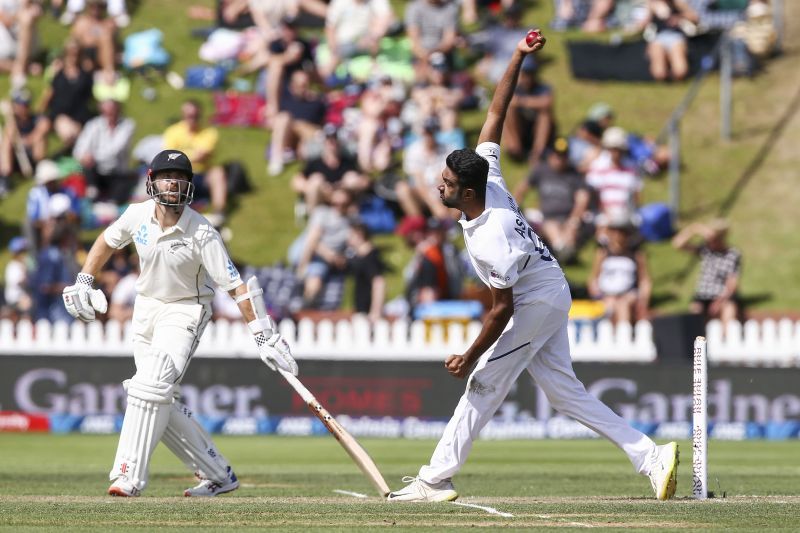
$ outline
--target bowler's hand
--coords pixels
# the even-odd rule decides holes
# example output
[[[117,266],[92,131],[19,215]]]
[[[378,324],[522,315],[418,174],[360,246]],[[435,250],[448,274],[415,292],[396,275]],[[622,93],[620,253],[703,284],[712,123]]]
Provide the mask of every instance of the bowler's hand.
[[[530,53],[537,52],[542,48],[543,48],[546,42],[546,39],[539,28],[534,29],[538,34],[538,38],[529,46],[525,36],[520,40],[517,45],[517,50],[524,55],[526,55]]]
[[[445,362],[445,367],[452,376],[463,379],[469,375],[472,366],[463,355],[450,355]]]

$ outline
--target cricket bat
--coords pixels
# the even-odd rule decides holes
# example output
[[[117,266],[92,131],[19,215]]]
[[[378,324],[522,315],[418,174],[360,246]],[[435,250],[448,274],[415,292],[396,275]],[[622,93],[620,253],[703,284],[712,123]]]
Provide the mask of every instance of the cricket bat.
[[[389,487],[372,459],[366,451],[336,420],[319,402],[307,388],[293,375],[285,370],[279,369],[280,373],[307,404],[309,408],[335,438],[370,481],[382,497],[387,497],[390,491]]]

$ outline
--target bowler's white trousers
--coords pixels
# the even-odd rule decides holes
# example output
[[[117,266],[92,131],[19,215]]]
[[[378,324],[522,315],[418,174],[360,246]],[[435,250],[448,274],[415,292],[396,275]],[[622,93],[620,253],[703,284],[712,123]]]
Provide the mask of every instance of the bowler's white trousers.
[[[573,372],[567,329],[568,312],[570,300],[569,290],[565,288],[559,301],[553,304],[538,302],[515,309],[513,317],[495,344],[482,355],[468,380],[466,389],[433,454],[429,464],[420,468],[419,477],[424,481],[433,484],[452,477],[465,463],[475,440],[484,426],[489,422],[522,372],[526,369],[546,395],[554,409],[578,421],[611,441],[626,453],[637,472],[645,475],[649,473],[651,459],[656,453],[656,444],[645,435],[631,426],[602,402],[587,392]]]

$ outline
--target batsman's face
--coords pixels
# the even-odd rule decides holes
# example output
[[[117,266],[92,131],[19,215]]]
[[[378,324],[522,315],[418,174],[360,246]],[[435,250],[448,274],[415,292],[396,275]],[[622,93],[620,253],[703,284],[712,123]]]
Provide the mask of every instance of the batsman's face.
[[[458,183],[458,178],[449,167],[445,167],[442,173],[442,182],[438,187],[442,203],[447,207],[459,209],[461,204],[460,199],[461,193],[461,189]]]
[[[152,178],[158,193],[161,193],[162,197],[171,203],[177,203],[181,196],[187,194],[190,181],[186,175],[178,171],[165,171],[159,173]]]

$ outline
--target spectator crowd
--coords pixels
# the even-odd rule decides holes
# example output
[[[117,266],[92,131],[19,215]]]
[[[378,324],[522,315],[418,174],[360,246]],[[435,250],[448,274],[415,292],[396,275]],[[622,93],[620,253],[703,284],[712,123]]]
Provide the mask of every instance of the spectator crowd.
[[[370,318],[418,316],[436,302],[483,297],[456,243],[455,213],[441,204],[437,188],[447,153],[469,145],[462,121],[465,110],[479,109],[502,73],[520,32],[527,1],[411,0],[397,13],[389,0],[220,0],[214,15],[215,27],[199,50],[223,62],[235,58],[240,73],[252,74],[264,105],[259,126],[271,133],[265,145],[266,175],[288,177],[302,231],[286,254],[286,265],[241,267],[260,277],[273,313],[283,317],[316,310],[340,310],[348,276],[353,277],[353,310]],[[213,226],[224,230],[232,196],[246,190],[244,178],[216,156],[221,130],[209,124],[198,101],[186,98],[180,110],[180,120],[161,131],[137,132],[136,118],[126,115],[132,69],[124,65],[121,32],[135,16],[122,0],[54,0],[45,6],[37,0],[20,0],[0,4],[0,69],[8,73],[12,88],[0,148],[0,198],[21,180],[32,180],[22,233],[7,244],[12,257],[5,270],[3,317],[68,320],[61,304],[61,290],[74,279],[83,252],[80,229],[101,227],[115,218],[128,203],[145,199],[143,176],[150,158],[162,148],[182,149],[194,163],[197,205]],[[669,164],[669,151],[651,136],[622,129],[611,106],[597,101],[577,125],[560,124],[553,104],[558,90],[548,82],[531,55],[524,63],[503,133],[503,153],[530,169],[513,193],[559,262],[574,263],[585,243],[597,243],[586,295],[603,303],[606,314],[617,322],[648,318],[652,285],[647,262],[646,227],[654,221],[642,215],[642,189]],[[709,21],[709,2],[682,0],[557,0],[552,28],[580,27],[588,33],[618,27],[644,32],[654,79],[686,77],[686,39]],[[726,226],[719,220],[708,226],[688,228],[674,238],[675,247],[698,254],[703,265],[693,309],[711,316],[736,317],[740,254],[725,242]],[[97,282],[110,298],[110,318],[129,319],[138,261],[125,250],[116,255]],[[774,42],[763,23],[769,15],[769,2],[741,1],[734,34],[752,57],[765,58]],[[51,62],[44,61],[36,43],[39,20],[51,13],[70,28],[69,36]],[[407,265],[389,265],[373,235],[397,232],[411,257]],[[386,278],[393,267],[401,271],[405,287],[401,296],[389,302]],[[46,87],[36,106],[26,78],[45,75]],[[222,294],[214,301],[217,317],[227,317],[231,305]],[[227,58],[219,45],[227,38],[239,43]],[[538,205],[527,201],[530,190],[538,191]],[[195,8],[192,16],[209,16]]]

